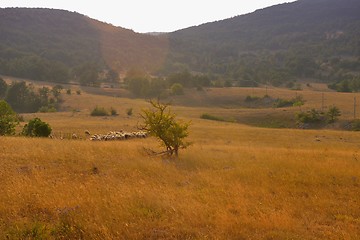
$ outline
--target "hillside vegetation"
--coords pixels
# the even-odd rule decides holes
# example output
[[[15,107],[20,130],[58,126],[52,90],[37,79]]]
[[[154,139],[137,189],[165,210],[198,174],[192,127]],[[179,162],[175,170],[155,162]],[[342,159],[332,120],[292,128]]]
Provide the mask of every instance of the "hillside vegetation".
[[[160,77],[188,71],[195,74],[207,75],[214,85],[225,86],[254,86],[264,84],[294,86],[296,81],[308,80],[329,83],[331,88],[344,92],[358,91],[360,87],[360,14],[360,3],[356,0],[299,0],[292,3],[281,4],[256,11],[252,13],[159,35],[141,34],[95,20],[77,13],[51,9],[32,9],[12,8],[0,9],[0,74],[31,79],[58,82],[76,81],[86,85],[98,85],[102,82],[118,82],[119,75],[135,69],[145,72],[150,75]]]
[[[350,80],[360,74],[360,14],[360,2],[355,0],[300,0],[295,2],[278,5],[256,11],[252,13],[177,31],[169,34],[171,47],[168,65],[165,70],[172,71],[182,67],[188,67],[194,71],[207,72],[229,79],[237,85],[243,86],[269,82],[273,85],[278,85],[306,78],[310,78],[325,82],[337,82],[345,79]]]
[[[62,10],[21,8],[6,8],[0,10],[0,74],[46,81],[59,82],[77,81],[85,85],[94,85],[101,81],[118,81],[118,73],[134,67],[149,71],[153,71],[161,65],[166,54],[167,44],[165,39],[158,37],[136,33],[130,30],[106,24],[77,13]]]

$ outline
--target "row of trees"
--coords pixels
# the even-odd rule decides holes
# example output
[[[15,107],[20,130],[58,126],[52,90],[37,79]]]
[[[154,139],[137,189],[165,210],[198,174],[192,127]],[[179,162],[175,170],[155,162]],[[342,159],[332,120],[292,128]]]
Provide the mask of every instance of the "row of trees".
[[[62,85],[57,85],[51,88],[44,87],[37,89],[31,84],[27,85],[25,81],[19,82],[14,82],[8,85],[1,77],[0,79],[0,99],[4,99],[16,112],[21,113],[28,113],[42,111],[57,111],[62,101],[61,96]]]
[[[171,74],[168,76],[163,78],[161,77],[153,77],[143,72],[134,70],[130,70],[124,80],[127,87],[133,94],[139,97],[159,97],[167,95],[169,93],[175,95],[179,95],[183,94],[183,88],[190,88],[195,87],[199,88],[210,86],[213,84],[209,76],[203,75],[198,75],[192,74],[188,71],[184,71]]]
[[[67,83],[72,80],[78,82],[82,85],[98,86],[102,82],[114,82],[118,81],[119,77],[118,73],[111,69],[107,68],[100,64],[93,62],[86,62],[71,68],[61,62],[47,59],[36,55],[27,55],[15,58],[7,59],[3,59],[0,54],[0,74],[40,81],[45,81],[59,83]]]
[[[327,112],[317,111],[319,110],[314,109],[304,112],[300,112],[296,114],[296,119],[299,125],[300,124],[317,124],[332,123],[336,122],[341,115],[341,112],[339,108],[335,106],[331,106],[328,110]]]
[[[329,88],[335,90],[339,92],[359,92],[360,90],[360,75],[355,76],[349,75],[343,77],[343,80],[339,81],[335,83],[331,84],[328,85]]]
[[[239,16],[218,22],[185,29],[171,33],[168,36],[171,41],[171,49],[167,63],[164,68],[164,72],[176,71],[180,68],[187,68],[193,71],[218,75],[235,83],[246,84],[248,80],[276,85],[284,84],[288,81],[304,78],[314,78],[327,83],[339,81],[342,75],[360,72],[359,16],[356,10],[360,2],[350,1],[346,8],[336,1],[327,2],[321,1],[309,1],[302,4],[292,4],[269,8],[244,16]]]

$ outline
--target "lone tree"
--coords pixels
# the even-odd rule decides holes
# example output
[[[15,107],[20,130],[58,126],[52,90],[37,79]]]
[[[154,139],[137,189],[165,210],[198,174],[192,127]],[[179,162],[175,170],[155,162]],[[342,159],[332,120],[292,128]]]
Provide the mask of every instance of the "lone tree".
[[[144,125],[140,127],[142,130],[146,130],[149,134],[149,135],[157,137],[160,141],[166,148],[166,154],[173,155],[178,156],[178,152],[180,148],[185,148],[190,144],[183,141],[188,135],[188,128],[191,124],[188,122],[184,122],[176,120],[176,115],[171,112],[168,104],[163,104],[158,101],[149,100],[152,108],[142,110],[142,114],[140,114],[144,121]]]

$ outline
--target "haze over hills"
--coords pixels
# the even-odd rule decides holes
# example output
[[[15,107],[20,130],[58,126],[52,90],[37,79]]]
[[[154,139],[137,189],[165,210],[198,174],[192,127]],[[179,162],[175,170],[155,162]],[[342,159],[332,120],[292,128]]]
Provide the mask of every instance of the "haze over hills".
[[[166,39],[148,35],[136,33],[130,30],[106,24],[77,13],[63,10],[20,8],[8,8],[0,10],[0,72],[4,74],[35,79],[63,82],[68,77],[58,79],[55,75],[68,73],[74,75],[91,75],[91,73],[82,69],[87,68],[95,68],[99,72],[112,69],[118,72],[123,72],[134,67],[148,71],[155,71],[164,59],[167,48],[167,43]]]
[[[256,11],[252,13],[184,29],[165,34],[141,34],[94,20],[80,14],[61,10],[43,9],[24,9],[20,8],[0,9],[0,73],[13,76],[43,79],[61,82],[73,78],[88,83],[91,76],[100,75],[114,71],[124,73],[135,68],[154,74],[168,75],[175,72],[189,71],[209,75],[214,80],[218,80],[233,86],[243,86],[261,83],[270,83],[274,85],[288,84],[303,79],[335,83],[334,88],[338,87],[344,79],[353,84],[357,81],[360,71],[360,1],[354,0],[300,0],[292,3],[282,4]],[[113,74],[105,78],[110,81]],[[96,68],[95,72],[86,70]]]

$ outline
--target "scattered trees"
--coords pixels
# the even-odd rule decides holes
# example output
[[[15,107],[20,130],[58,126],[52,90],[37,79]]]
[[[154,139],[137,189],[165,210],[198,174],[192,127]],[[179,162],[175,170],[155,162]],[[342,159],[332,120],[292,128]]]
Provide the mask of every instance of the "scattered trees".
[[[319,122],[323,121],[323,113],[315,109],[312,109],[306,112],[300,112],[296,114],[296,118],[298,123],[321,123]]]
[[[294,98],[290,100],[281,99],[281,98],[276,99],[274,103],[273,102],[273,107],[277,108],[293,106],[302,106],[305,102],[305,101],[302,96],[303,95],[299,95]]]
[[[117,116],[118,114],[116,109],[112,107],[108,110],[103,107],[96,106],[91,112],[90,115],[93,116]]]
[[[161,78],[152,78],[144,73],[139,72],[135,73],[134,72],[130,72],[125,79],[125,83],[127,84],[127,87],[135,96],[140,97],[159,97],[164,94],[165,90],[169,87],[168,86],[165,80]]]
[[[327,86],[331,89],[335,90],[339,92],[359,92],[360,90],[360,75],[354,76],[348,74],[348,75],[342,77],[342,80],[336,83],[330,84]]]
[[[15,82],[13,83],[9,86],[5,100],[9,103],[16,112],[37,112],[38,110],[41,106],[41,100],[39,96],[34,91],[31,87],[27,86],[25,82],[21,82]]]
[[[27,84],[23,81],[24,82],[14,82],[8,86],[9,85],[4,85],[4,89],[6,87],[4,98],[7,102],[16,112],[23,113],[27,113],[40,111],[43,112],[47,112],[46,108],[47,109],[54,113],[62,101],[61,96],[62,85],[56,85],[51,89],[47,87],[43,87],[36,90],[31,84]],[[1,80],[0,83],[1,86]]]
[[[136,70],[132,69],[128,71],[127,75],[124,79],[127,86],[128,90],[138,97],[157,97],[157,98],[166,96],[169,92],[175,95],[179,95],[183,94],[183,89],[186,88],[196,87],[200,89],[203,87],[212,85],[209,77],[205,75],[194,75],[187,71],[180,72],[171,74],[166,77],[152,77],[143,72]]]
[[[306,112],[300,112],[296,114],[296,119],[299,124],[305,124],[303,123],[310,124],[320,124],[333,123],[337,121],[339,116],[341,116],[341,112],[339,108],[335,106],[331,106],[325,114],[324,112],[314,109],[312,109]]]
[[[176,119],[176,115],[171,112],[168,104],[163,104],[158,101],[150,100],[151,108],[143,110],[141,116],[144,121],[144,125],[140,127],[142,130],[146,130],[150,135],[154,136],[159,139],[162,144],[166,147],[166,151],[169,155],[173,155],[178,156],[178,152],[180,148],[185,148],[190,144],[184,141],[185,138],[188,137],[189,131],[188,133],[189,122],[183,122]]]

